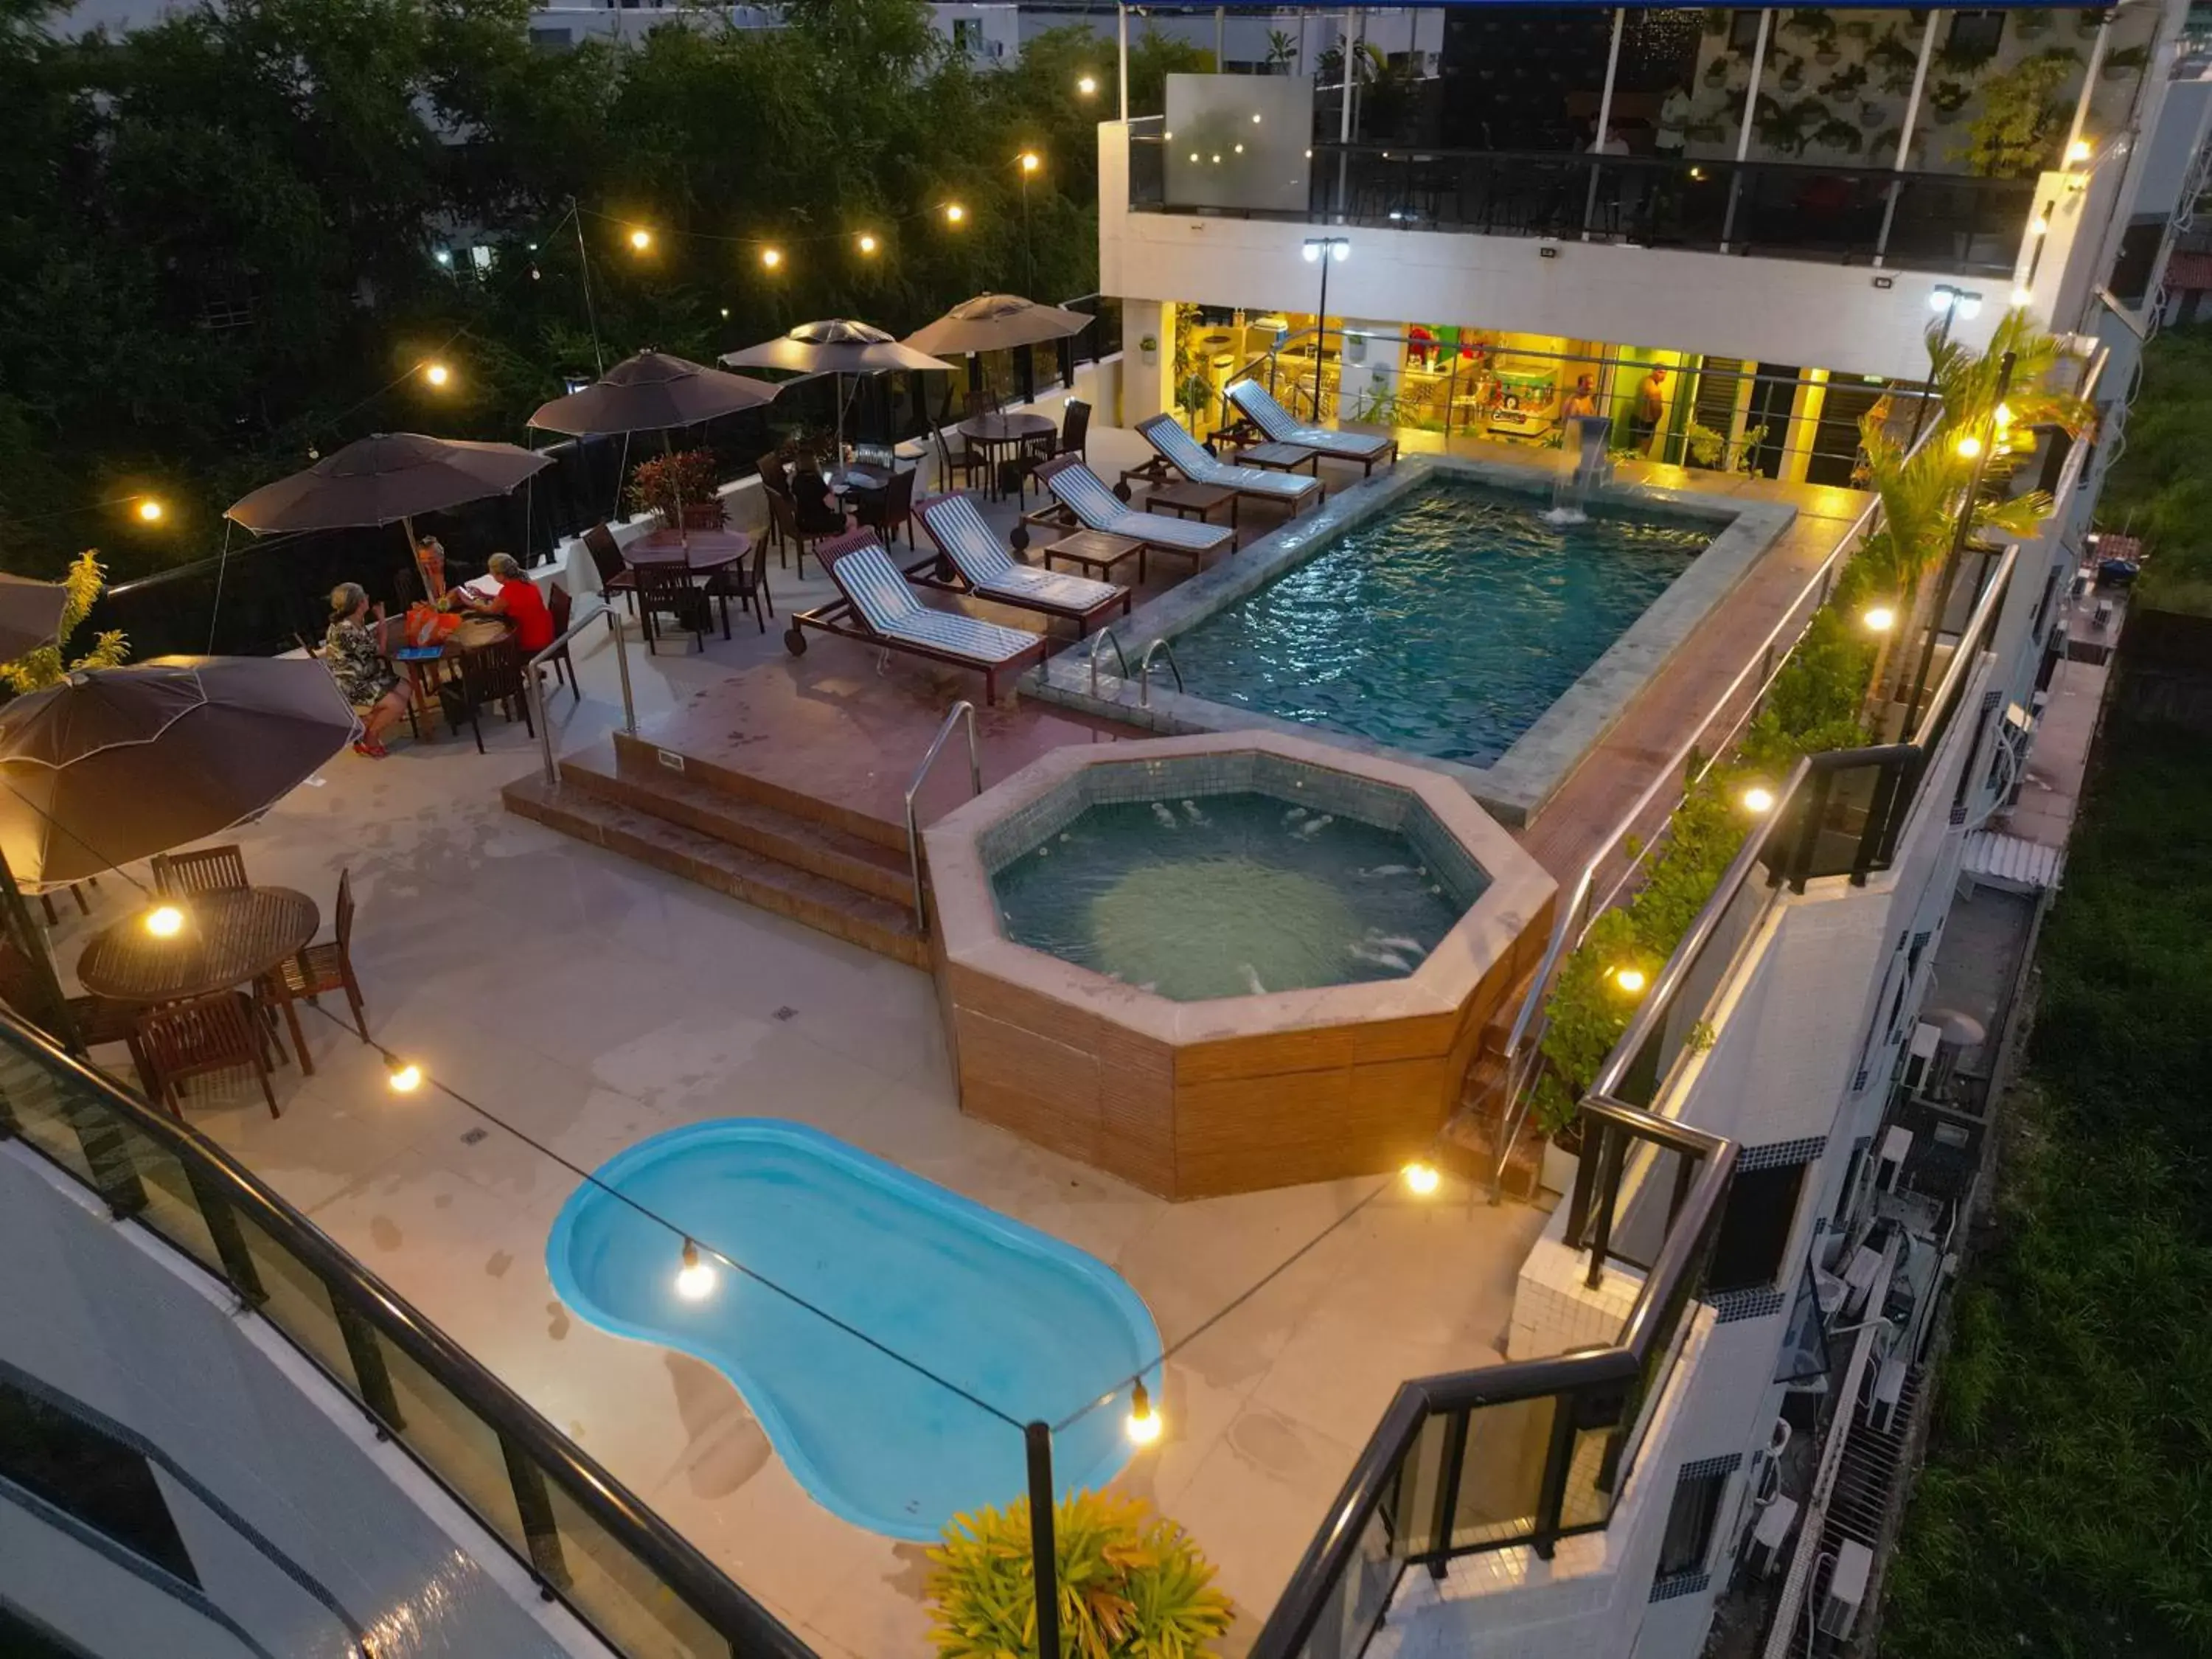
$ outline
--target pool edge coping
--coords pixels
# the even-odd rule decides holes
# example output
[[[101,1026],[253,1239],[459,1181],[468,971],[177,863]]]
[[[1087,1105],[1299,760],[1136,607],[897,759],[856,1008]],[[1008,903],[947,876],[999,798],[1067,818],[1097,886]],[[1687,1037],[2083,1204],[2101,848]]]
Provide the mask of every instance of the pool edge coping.
[[[1164,734],[1264,734],[1314,742],[1388,763],[1414,767],[1448,777],[1508,827],[1523,827],[1589,757],[1632,704],[1797,519],[1796,506],[1713,495],[1670,485],[1610,485],[1595,497],[1611,507],[1659,507],[1673,515],[1708,520],[1719,525],[1708,545],[1488,768],[1430,757],[1318,723],[1305,723],[1154,685],[1149,706],[1139,703],[1133,678],[1102,672],[1097,696],[1090,691],[1090,640],[1070,646],[1023,678],[1023,689],[1042,700]],[[1132,663],[1159,640],[1173,640],[1322,551],[1334,538],[1388,507],[1439,471],[1454,472],[1520,495],[1540,495],[1558,477],[1553,469],[1449,456],[1413,456],[1384,475],[1364,480],[1143,605],[1121,623],[1115,636]]]

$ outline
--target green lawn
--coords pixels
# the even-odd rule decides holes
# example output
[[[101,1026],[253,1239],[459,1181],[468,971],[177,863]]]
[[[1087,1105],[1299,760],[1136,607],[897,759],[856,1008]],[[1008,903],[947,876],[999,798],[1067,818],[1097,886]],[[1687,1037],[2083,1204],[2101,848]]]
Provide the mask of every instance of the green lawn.
[[[2013,1097],[1991,1238],[1959,1293],[1957,1340],[1938,1376],[1934,1435],[1887,1585],[1881,1651],[1890,1659],[2212,1654],[2212,740],[2115,716],[2104,738],[2090,799],[2041,947],[2042,992],[2024,1089]]]

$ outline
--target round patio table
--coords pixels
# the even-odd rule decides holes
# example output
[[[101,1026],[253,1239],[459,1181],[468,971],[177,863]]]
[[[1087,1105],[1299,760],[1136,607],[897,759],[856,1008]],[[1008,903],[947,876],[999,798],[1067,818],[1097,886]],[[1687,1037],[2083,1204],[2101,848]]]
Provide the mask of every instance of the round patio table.
[[[686,565],[696,571],[715,571],[742,560],[751,549],[750,537],[743,532],[727,530],[691,531],[684,539],[672,531],[657,531],[629,544],[623,550],[624,562],[631,565]]]
[[[988,465],[988,495],[998,500],[999,452],[1003,448],[1017,454],[1024,446],[1056,433],[1057,428],[1050,418],[1041,415],[1015,412],[974,416],[957,423],[955,431],[984,450]]]
[[[276,968],[310,943],[320,922],[318,907],[310,896],[286,887],[259,887],[195,894],[171,900],[186,916],[181,932],[164,939],[148,932],[143,910],[100,931],[89,939],[77,963],[78,978],[87,992],[119,1000],[150,1004],[179,1000],[251,982]]]

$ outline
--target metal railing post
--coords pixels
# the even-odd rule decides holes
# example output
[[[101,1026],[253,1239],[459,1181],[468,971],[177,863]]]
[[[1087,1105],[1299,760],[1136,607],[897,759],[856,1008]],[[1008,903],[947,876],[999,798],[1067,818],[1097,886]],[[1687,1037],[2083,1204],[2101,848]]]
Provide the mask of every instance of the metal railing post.
[[[573,1581],[565,1563],[557,1522],[544,1473],[529,1455],[503,1431],[497,1436],[531,1563],[542,1581],[541,1595],[551,1601],[555,1591],[569,1589]]]
[[[921,762],[912,776],[904,795],[904,819],[909,857],[912,899],[917,928],[923,937],[927,938],[927,916],[921,870],[916,802],[918,793],[957,724],[965,722],[968,742],[972,798],[981,793],[982,788],[974,705],[963,699],[949,709]]]
[[[1038,1653],[1054,1656],[1061,1653],[1054,1530],[1054,1496],[1050,1426],[1041,1420],[1027,1423],[1024,1431]]]
[[[631,678],[627,658],[625,638],[622,629],[619,612],[610,604],[605,612],[616,641],[617,663],[624,716],[624,732],[634,738],[637,732],[637,724]]]
[[[1562,1528],[1565,1493],[1571,1467],[1576,1425],[1574,1407],[1577,1395],[1571,1390],[1554,1396],[1554,1411],[1540,1483],[1530,1547],[1541,1559],[1551,1560]]]
[[[1176,691],[1180,694],[1184,690],[1184,682],[1172,649],[1166,636],[1163,635],[1154,640],[1146,648],[1140,659],[1139,675],[1139,707],[1149,708],[1149,677],[1154,657],[1162,653],[1165,653],[1170,667],[1174,675]]]

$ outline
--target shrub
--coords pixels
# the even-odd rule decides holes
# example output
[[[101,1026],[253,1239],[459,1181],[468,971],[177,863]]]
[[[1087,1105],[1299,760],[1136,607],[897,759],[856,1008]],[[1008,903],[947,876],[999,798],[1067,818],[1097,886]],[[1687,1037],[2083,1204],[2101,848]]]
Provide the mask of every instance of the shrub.
[[[73,562],[65,580],[67,593],[54,645],[40,647],[13,661],[0,665],[0,684],[16,694],[29,693],[59,682],[69,671],[113,667],[124,663],[128,656],[127,639],[120,630],[105,631],[96,636],[90,650],[71,661],[64,658],[65,647],[104,591],[106,575],[95,550],[87,550]]]
[[[634,511],[655,513],[672,527],[677,520],[678,501],[694,507],[714,502],[718,482],[716,462],[711,450],[700,449],[672,452],[639,463],[632,471],[627,495]]]
[[[1227,1596],[1213,1587],[1215,1571],[1178,1524],[1155,1513],[1143,1499],[1087,1491],[1061,1500],[1054,1509],[1060,1630],[1060,1659],[1198,1659],[1228,1630],[1234,1614]],[[988,1507],[949,1522],[943,1542],[928,1551],[933,1567],[925,1590],[932,1608],[933,1644],[940,1659],[1038,1659],[1038,1635],[1028,1503],[1024,1498],[1002,1509]]]

